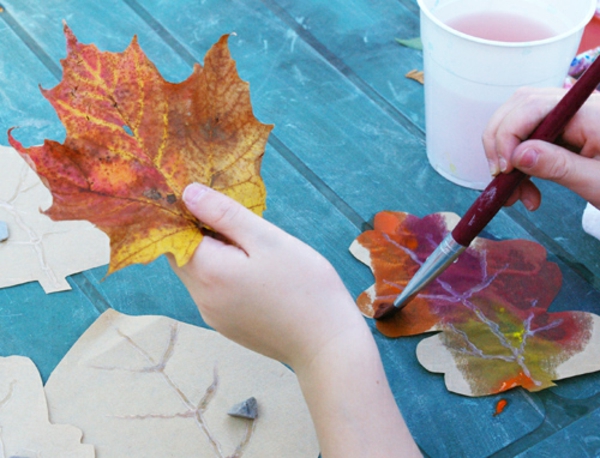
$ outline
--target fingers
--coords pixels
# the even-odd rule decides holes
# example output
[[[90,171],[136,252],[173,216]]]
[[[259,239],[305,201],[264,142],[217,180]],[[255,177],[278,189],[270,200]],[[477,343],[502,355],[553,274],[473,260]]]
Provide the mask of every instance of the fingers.
[[[261,218],[234,200],[206,186],[194,182],[185,188],[183,195],[183,200],[190,212],[197,218],[216,232],[225,236],[245,250],[253,239],[253,234],[262,233],[269,224]]]
[[[519,200],[521,200],[523,204],[529,211],[533,211],[540,207],[541,201],[541,194],[537,187],[528,179],[523,181],[516,191],[513,194],[506,203],[505,205],[510,206],[517,202]]]
[[[492,176],[496,175],[502,171],[509,171],[507,167],[508,163],[506,159],[501,153],[502,144],[497,141],[498,130],[508,113],[512,110],[511,100],[500,107],[492,116],[489,121],[483,134],[483,143],[486,156]],[[509,133],[503,135],[503,141],[507,148],[516,147],[521,141],[518,135]]]
[[[523,140],[527,139],[540,122],[556,104],[565,92],[559,89],[543,89],[523,88],[516,91],[512,97],[496,111],[490,120],[483,134],[483,142],[491,173],[495,175],[501,172],[508,172],[512,170],[513,166],[510,159],[513,151]]]
[[[527,174],[536,177],[553,181],[572,190],[596,205],[600,200],[600,161],[594,158],[583,157],[557,145],[535,140],[524,142],[515,149],[510,160],[512,165]]]

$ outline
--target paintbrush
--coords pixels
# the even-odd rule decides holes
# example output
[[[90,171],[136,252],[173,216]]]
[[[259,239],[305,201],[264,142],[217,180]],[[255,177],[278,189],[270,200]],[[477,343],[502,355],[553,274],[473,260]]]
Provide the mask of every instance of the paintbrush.
[[[440,275],[469,245],[503,206],[521,182],[529,177],[524,173],[516,169],[508,173],[502,173],[496,176],[471,206],[452,231],[445,237],[441,243],[426,260],[393,303],[387,303],[381,304],[374,314],[375,320],[390,316],[402,308],[426,286]],[[550,142],[555,142],[563,131],[567,124],[600,83],[600,58],[598,58],[587,70],[549,113],[528,138]]]

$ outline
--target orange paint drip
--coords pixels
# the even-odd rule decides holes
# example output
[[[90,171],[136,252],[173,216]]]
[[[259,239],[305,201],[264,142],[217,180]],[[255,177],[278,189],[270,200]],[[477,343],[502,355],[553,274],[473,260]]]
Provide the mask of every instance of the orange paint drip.
[[[496,416],[502,413],[506,407],[508,403],[509,402],[505,399],[501,399],[497,402],[493,416]]]
[[[519,386],[529,390],[534,389],[536,385],[535,381],[530,377],[521,371],[519,374],[502,382],[497,390],[493,391],[496,393],[502,392],[513,388]]]

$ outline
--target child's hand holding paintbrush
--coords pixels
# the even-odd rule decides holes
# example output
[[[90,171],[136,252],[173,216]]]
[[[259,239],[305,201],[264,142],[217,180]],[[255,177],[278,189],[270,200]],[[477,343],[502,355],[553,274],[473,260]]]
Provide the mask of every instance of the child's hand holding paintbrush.
[[[600,207],[600,93],[592,94],[584,105],[571,120],[557,144],[548,143],[535,140],[523,141],[564,95],[565,89],[535,89],[530,88],[517,91],[513,97],[497,111],[488,124],[483,137],[485,149],[492,173],[510,172],[514,167],[529,175],[553,181],[570,189],[578,194],[598,208]],[[525,180],[508,201],[509,206],[519,198],[530,211],[539,208],[541,200],[540,192],[530,180]],[[570,151],[577,151],[580,155],[575,155]]]

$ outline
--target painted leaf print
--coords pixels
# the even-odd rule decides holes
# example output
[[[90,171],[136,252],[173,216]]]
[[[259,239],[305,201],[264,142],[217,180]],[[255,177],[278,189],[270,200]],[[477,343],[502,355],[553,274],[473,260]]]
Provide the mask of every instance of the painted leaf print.
[[[443,331],[421,341],[417,348],[417,356],[421,364],[430,371],[444,373],[447,389],[471,397],[498,393],[519,386],[536,391],[552,386],[554,380],[600,370],[600,316],[578,311],[549,313],[548,308],[560,289],[562,275],[557,265],[547,260],[545,249],[538,244],[524,240],[495,241],[478,238],[452,265],[403,309],[390,318],[377,322],[377,328],[387,337],[398,337],[438,331]],[[376,283],[358,297],[357,304],[365,315],[371,317],[382,303],[392,301],[406,285],[420,266],[458,221],[458,215],[439,213],[420,218],[402,212],[381,212],[375,216],[374,230],[366,231],[355,240],[350,249],[353,254],[372,269]]]
[[[201,240],[203,228],[184,206],[181,197],[184,188],[195,180],[230,196],[258,214],[264,210],[266,193],[260,174],[260,167],[271,125],[262,124],[253,116],[248,85],[239,78],[227,46],[228,37],[224,36],[206,53],[204,67],[196,64],[189,78],[178,84],[166,82],[140,48],[135,37],[123,53],[100,52],[94,45],[80,44],[69,28],[65,26],[68,56],[62,61],[63,79],[55,88],[41,91],[54,107],[67,132],[64,145],[47,139],[43,145],[26,148],[9,133],[9,140],[40,176],[53,195],[53,205],[46,213],[54,220],[89,220],[109,235],[111,242],[109,274],[132,263],[148,263],[163,253],[172,253],[180,266],[186,263]]]

